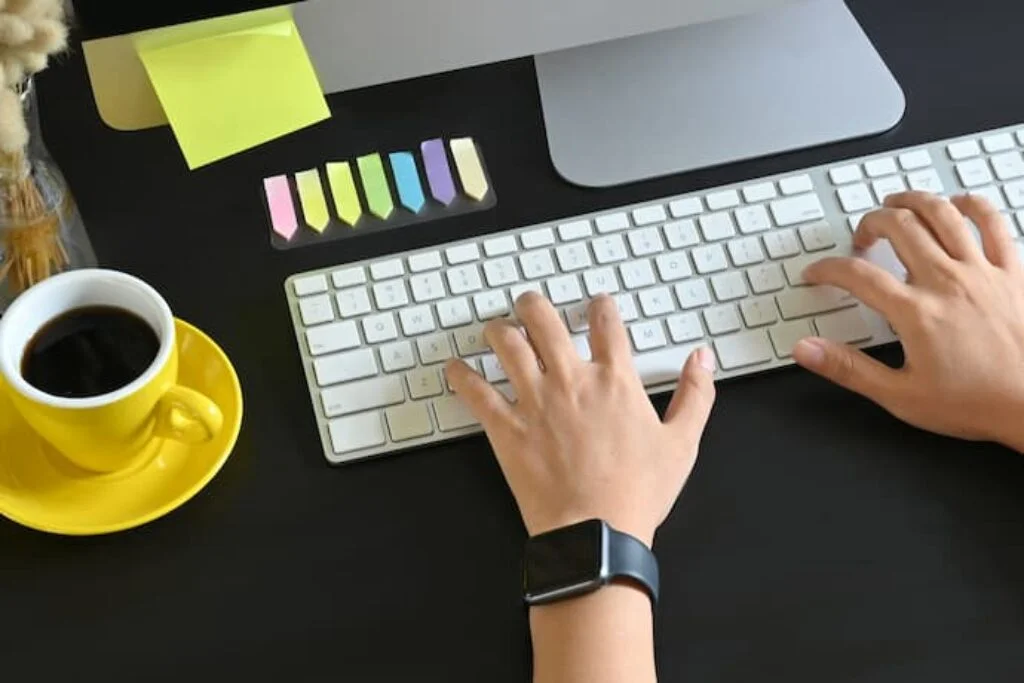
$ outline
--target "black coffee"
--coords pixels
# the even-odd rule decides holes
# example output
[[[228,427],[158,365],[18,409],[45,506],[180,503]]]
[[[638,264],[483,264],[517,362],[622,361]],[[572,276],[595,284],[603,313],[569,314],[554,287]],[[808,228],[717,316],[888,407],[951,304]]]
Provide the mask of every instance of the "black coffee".
[[[22,360],[22,375],[29,384],[50,395],[68,398],[86,398],[113,392],[131,383],[148,369],[158,354],[160,343],[157,335],[148,323],[133,313],[120,308],[107,306],[93,306],[72,310],[48,322],[29,342]]]

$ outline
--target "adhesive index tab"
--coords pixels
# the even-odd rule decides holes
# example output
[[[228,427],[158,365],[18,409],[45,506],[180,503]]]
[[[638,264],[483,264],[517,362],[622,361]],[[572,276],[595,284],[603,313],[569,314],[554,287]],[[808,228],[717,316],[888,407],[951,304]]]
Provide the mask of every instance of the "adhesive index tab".
[[[477,201],[482,201],[486,196],[489,190],[488,182],[483,170],[476,146],[472,138],[458,138],[450,140],[450,146],[463,187],[467,195]]]
[[[295,178],[301,204],[306,223],[313,229],[322,233],[328,225],[329,217],[320,176],[316,168],[296,173]]]
[[[455,198],[455,190],[454,183],[442,140],[438,138],[421,142],[421,151],[432,196],[446,206],[450,205]]]
[[[387,219],[393,211],[394,207],[392,196],[384,171],[382,160],[379,152],[359,157],[357,163],[370,212],[382,219]]]
[[[287,177],[283,175],[264,178],[264,187],[271,218],[272,228],[275,233],[289,241],[297,231],[297,220],[293,201]]]
[[[336,211],[340,219],[350,226],[354,227],[361,216],[363,211],[354,181],[351,168],[348,162],[331,162],[326,165],[327,174],[334,200]]]
[[[425,198],[414,158],[410,152],[397,152],[389,155],[389,158],[401,204],[414,213],[419,213],[425,204]]]

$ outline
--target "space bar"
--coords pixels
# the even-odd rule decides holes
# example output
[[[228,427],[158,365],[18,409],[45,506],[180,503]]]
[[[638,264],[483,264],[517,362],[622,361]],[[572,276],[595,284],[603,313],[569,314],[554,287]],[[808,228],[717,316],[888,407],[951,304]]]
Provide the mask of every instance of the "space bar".
[[[703,344],[690,344],[665,349],[654,352],[634,355],[634,362],[642,381],[645,386],[652,386],[677,381],[679,377],[683,366],[693,351],[699,348]]]

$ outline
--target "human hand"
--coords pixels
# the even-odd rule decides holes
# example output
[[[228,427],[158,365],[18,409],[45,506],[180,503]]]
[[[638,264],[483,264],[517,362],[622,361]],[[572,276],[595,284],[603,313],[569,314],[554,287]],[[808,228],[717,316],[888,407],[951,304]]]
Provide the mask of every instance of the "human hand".
[[[866,260],[855,258],[826,258],[805,270],[807,282],[839,286],[887,318],[899,336],[907,361],[902,369],[893,370],[856,350],[821,339],[802,340],[793,351],[794,359],[803,366],[870,399],[908,423],[938,433],[973,440],[993,440],[1024,451],[1024,300],[1024,272],[1004,218],[987,200],[973,196],[954,197],[951,201],[929,194],[912,192],[889,196],[883,208],[864,217],[853,240],[856,247],[865,250],[881,239],[888,240],[909,273],[906,284]],[[977,226],[983,242],[980,248],[966,224],[965,215]]]
[[[484,334],[516,391],[517,401],[513,404],[462,361],[450,362],[446,371],[453,389],[483,425],[531,536],[587,519],[599,518],[651,545],[656,528],[665,520],[695,464],[699,443],[714,401],[713,352],[705,348],[693,354],[683,368],[679,385],[663,421],[657,415],[634,368],[628,335],[612,299],[604,295],[591,302],[589,313],[592,362],[582,361],[558,312],[548,300],[532,292],[520,297],[515,306],[517,318],[523,323],[530,339],[510,320],[491,320]]]

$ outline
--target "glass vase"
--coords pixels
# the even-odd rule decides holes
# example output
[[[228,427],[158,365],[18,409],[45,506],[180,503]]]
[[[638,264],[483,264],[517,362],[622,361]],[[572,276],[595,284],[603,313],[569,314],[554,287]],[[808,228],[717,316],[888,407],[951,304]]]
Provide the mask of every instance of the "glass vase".
[[[0,152],[0,314],[20,292],[38,282],[65,270],[96,266],[96,259],[75,201],[62,174],[47,150],[41,133],[35,86],[31,78],[22,85],[19,93],[29,134],[29,141],[25,149],[16,153]]]

